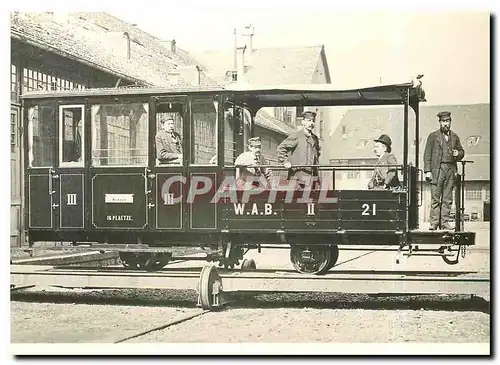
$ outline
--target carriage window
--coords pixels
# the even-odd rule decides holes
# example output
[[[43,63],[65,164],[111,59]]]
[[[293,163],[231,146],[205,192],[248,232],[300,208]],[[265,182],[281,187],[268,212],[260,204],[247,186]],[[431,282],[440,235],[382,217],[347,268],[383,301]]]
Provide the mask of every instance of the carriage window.
[[[83,167],[84,165],[83,159],[84,143],[83,137],[84,119],[84,106],[60,106],[59,115],[59,150],[60,166],[68,166]]]
[[[166,103],[157,104],[155,145],[156,165],[176,166],[183,165],[183,116],[182,118],[184,107],[183,103],[170,102]]]
[[[224,121],[224,164],[227,166],[233,166],[238,155],[245,151],[246,142],[250,136],[251,132],[250,128],[251,124],[251,116],[248,110],[242,108],[231,104],[225,106]]]
[[[218,104],[216,101],[208,99],[209,100],[199,100],[193,101],[191,109],[192,113],[191,136],[192,136],[191,151],[191,164],[200,164],[205,165],[217,163],[217,112]]]
[[[55,118],[55,112],[53,106],[36,106],[29,109],[28,116],[28,159],[30,167],[51,167],[55,166],[56,129],[57,125]]]
[[[147,165],[148,153],[148,104],[136,103],[129,103],[125,104],[104,104],[92,106],[92,166],[143,166]]]

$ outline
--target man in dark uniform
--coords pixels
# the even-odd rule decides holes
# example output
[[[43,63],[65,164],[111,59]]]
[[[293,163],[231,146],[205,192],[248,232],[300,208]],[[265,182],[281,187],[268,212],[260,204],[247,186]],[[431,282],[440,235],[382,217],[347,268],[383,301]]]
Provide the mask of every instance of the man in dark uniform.
[[[424,153],[424,170],[426,180],[431,183],[431,201],[430,224],[430,230],[436,230],[439,225],[442,229],[451,230],[449,223],[451,206],[453,201],[453,195],[452,195],[457,169],[457,161],[460,161],[464,156],[464,151],[460,142],[458,135],[451,130],[451,113],[447,111],[443,111],[437,114],[439,121],[440,129],[429,134]]]
[[[289,180],[293,178],[297,179],[298,186],[302,189],[311,184],[313,179],[318,177],[318,171],[316,167],[307,167],[293,168],[292,165],[317,165],[319,162],[320,150],[319,139],[313,132],[315,124],[316,112],[307,111],[301,114],[303,128],[291,134],[277,147],[278,161],[289,169],[288,176]]]
[[[376,167],[368,184],[368,189],[387,189],[399,187],[400,185],[397,168],[388,167],[387,165],[397,165],[397,159],[391,152],[392,140],[388,135],[384,134],[377,139],[375,139],[374,152],[378,158],[377,165],[386,165],[384,166]]]
[[[157,134],[155,138],[157,159],[160,164],[182,164],[182,144],[180,135],[174,131],[174,122],[173,118],[169,117],[161,120],[160,121],[162,128]]]

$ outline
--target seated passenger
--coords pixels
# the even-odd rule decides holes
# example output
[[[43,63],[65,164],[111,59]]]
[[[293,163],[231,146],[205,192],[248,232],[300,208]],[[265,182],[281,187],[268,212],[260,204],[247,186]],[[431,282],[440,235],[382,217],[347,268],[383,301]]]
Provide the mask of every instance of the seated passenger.
[[[368,184],[368,189],[388,189],[400,186],[397,169],[395,168],[384,166],[374,168],[373,175]],[[397,165],[397,159],[391,152],[391,148],[392,142],[390,137],[384,134],[375,140],[374,152],[379,159],[378,160],[377,165]]]
[[[236,173],[236,186],[241,189],[245,184],[248,178],[248,177],[259,176],[265,179],[261,182],[267,183],[272,174],[270,169],[261,167],[257,168],[250,167],[248,166],[263,165],[268,163],[261,153],[261,141],[260,137],[253,137],[248,140],[248,151],[241,154],[235,159]]]
[[[162,128],[157,134],[155,138],[156,146],[156,156],[160,164],[182,164],[182,143],[180,135],[174,131],[174,121],[172,117],[162,118],[160,121]]]

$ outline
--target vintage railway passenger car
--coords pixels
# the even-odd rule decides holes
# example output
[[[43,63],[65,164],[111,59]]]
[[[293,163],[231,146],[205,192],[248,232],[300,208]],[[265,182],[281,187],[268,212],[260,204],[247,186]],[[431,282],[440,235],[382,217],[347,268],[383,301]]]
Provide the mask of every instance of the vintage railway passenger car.
[[[419,104],[424,98],[420,80],[403,83],[340,90],[331,85],[277,86],[244,86],[237,84],[220,87],[123,88],[64,91],[39,91],[26,94],[23,101],[24,118],[26,233],[31,248],[38,241],[67,241],[77,245],[90,244],[92,249],[118,250],[124,265],[139,269],[161,269],[172,259],[171,247],[188,246],[203,248],[207,254],[206,259],[231,268],[239,264],[247,250],[265,247],[290,247],[290,258],[297,271],[322,275],[334,266],[339,256],[339,246],[388,246],[407,255],[439,255],[449,264],[457,263],[466,246],[474,245],[475,233],[463,231],[461,195],[464,189],[457,178],[455,231],[421,231],[418,226],[418,158],[409,162],[409,108],[413,109],[416,119],[415,134],[418,141],[419,121]],[[389,190],[336,190],[333,182],[312,190],[308,195],[282,184],[251,190],[226,183],[236,174],[235,158],[246,149],[246,142],[253,134],[254,117],[260,108],[280,106],[360,106],[364,105],[400,105],[404,110],[401,132],[403,139],[403,159],[398,167],[402,182],[400,188]],[[170,147],[179,152],[179,159],[168,162],[156,154],[161,142],[161,122],[169,119],[179,137]],[[350,169],[371,169],[375,166],[350,166],[316,165],[322,173]],[[286,168],[274,164],[275,176],[286,176]]]

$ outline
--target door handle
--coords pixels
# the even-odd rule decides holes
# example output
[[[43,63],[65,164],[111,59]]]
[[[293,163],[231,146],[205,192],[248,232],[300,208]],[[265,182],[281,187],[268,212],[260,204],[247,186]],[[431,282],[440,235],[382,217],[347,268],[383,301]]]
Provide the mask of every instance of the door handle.
[[[150,209],[156,206],[155,205],[155,204],[150,203],[146,205],[148,206],[147,207]]]
[[[59,204],[54,204],[56,203],[52,204],[52,209],[56,209],[55,208],[59,207]]]

